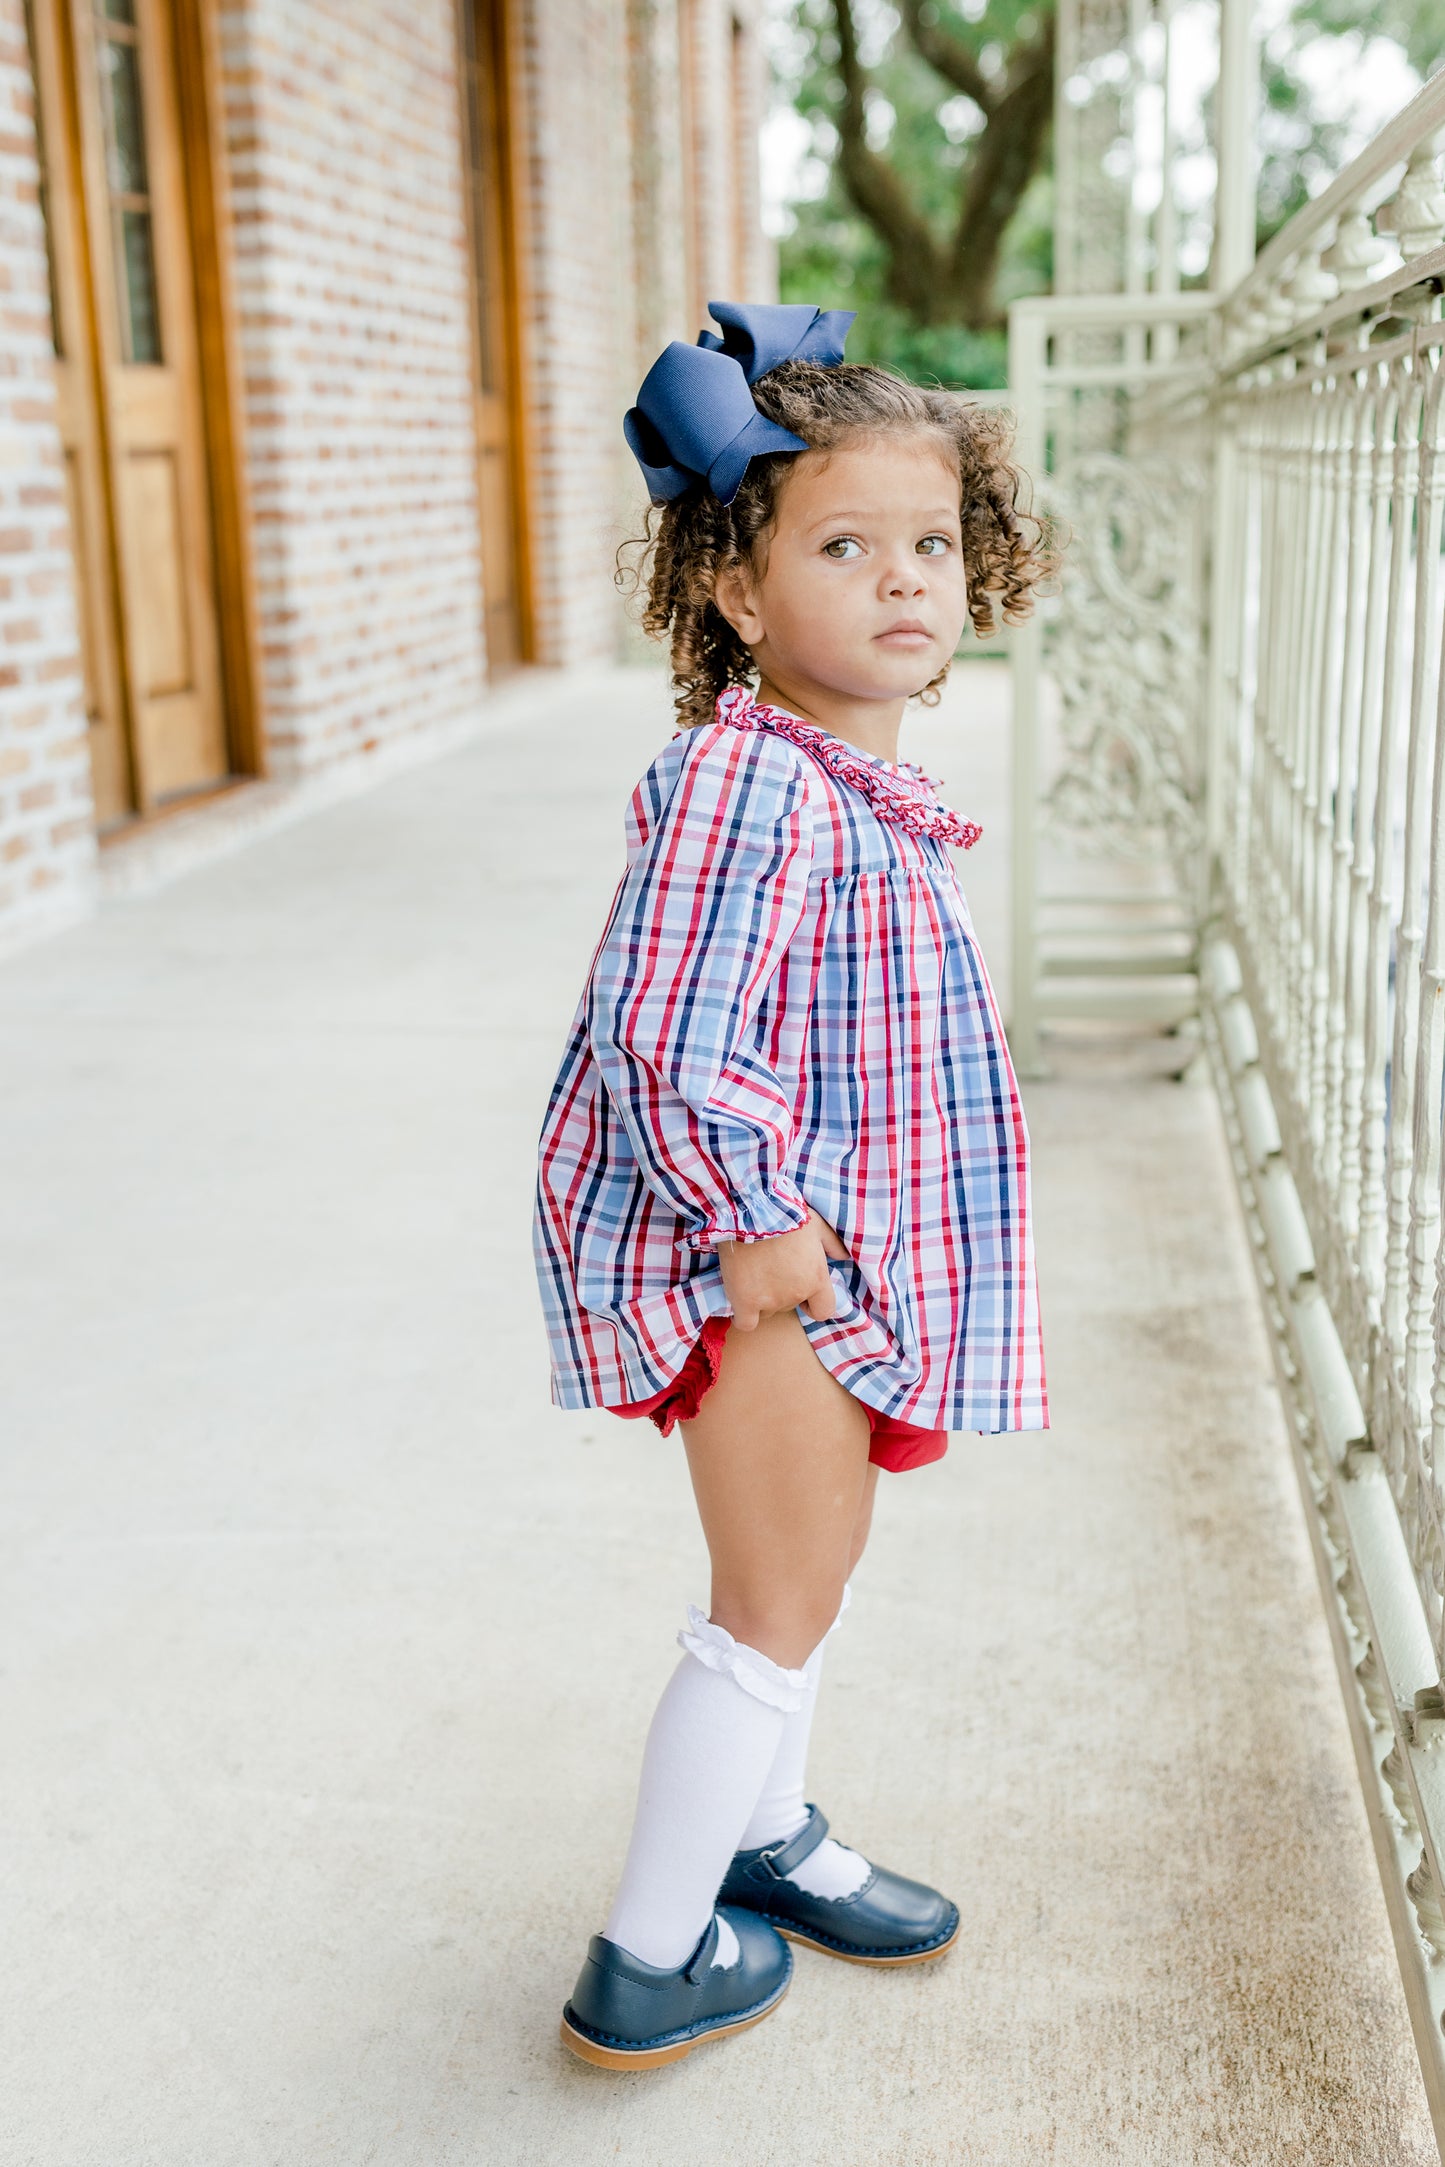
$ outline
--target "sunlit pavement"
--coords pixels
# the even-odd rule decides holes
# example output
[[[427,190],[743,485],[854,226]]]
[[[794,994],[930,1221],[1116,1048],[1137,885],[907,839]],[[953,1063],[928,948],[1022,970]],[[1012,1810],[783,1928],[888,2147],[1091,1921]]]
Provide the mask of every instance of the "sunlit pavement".
[[[964,1936],[942,1965],[880,1975],[799,1951],[792,1996],[768,2025],[652,2076],[609,2078],[562,2053],[556,2023],[622,1852],[643,1732],[705,1570],[675,1437],[551,1407],[527,1241],[534,1140],[573,1004],[619,868],[625,795],[670,728],[660,678],[626,673],[558,684],[476,742],[10,959],[0,971],[3,1508],[4,2162],[20,2167],[462,2167],[815,2167],[1434,2162],[1433,2148],[1212,1096],[1122,1041],[1097,1040],[1029,1089],[1052,1433],[955,1444],[941,1467],[885,1481],[876,1536],[823,1691],[812,1788],[844,1839],[959,1898]],[[998,960],[1006,926],[1005,678],[978,663],[903,745],[986,830],[964,868],[981,940]]]

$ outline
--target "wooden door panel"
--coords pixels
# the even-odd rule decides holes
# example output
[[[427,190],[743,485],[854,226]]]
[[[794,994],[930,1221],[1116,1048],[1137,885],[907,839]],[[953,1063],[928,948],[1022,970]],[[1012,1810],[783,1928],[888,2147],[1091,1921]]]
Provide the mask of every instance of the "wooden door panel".
[[[137,748],[155,802],[201,787],[225,772],[226,748],[218,711],[197,668],[190,594],[184,566],[184,525],[176,458],[170,450],[133,451],[123,469],[121,511],[125,557],[129,565],[137,636],[130,656]]]
[[[196,288],[185,190],[171,0],[32,0],[33,34],[46,144],[46,194],[58,331],[57,377],[77,566],[98,819],[103,824],[225,779],[230,766],[221,681],[211,514],[199,377]]]
[[[139,750],[151,781],[153,801],[159,805],[174,797],[190,794],[225,771],[223,760],[214,754],[210,760],[197,761],[196,747],[206,748],[209,743],[210,720],[201,701],[193,693],[183,692],[147,701],[136,717]]]
[[[488,666],[494,676],[522,660],[518,623],[519,609],[510,430],[505,399],[493,393],[482,392],[477,399],[476,420],[479,455],[479,501]]]
[[[136,692],[142,702],[194,688],[194,675],[181,556],[182,544],[174,456],[169,450],[132,453],[125,467],[123,516],[138,594],[137,618],[141,636],[132,666]]]
[[[81,65],[82,125],[109,419],[120,593],[126,637],[137,786],[142,809],[223,780],[229,769],[223,716],[199,392],[194,303],[169,8],[160,0],[71,0]]]
[[[26,15],[35,81],[42,200],[50,268],[57,420],[64,456],[65,484],[74,558],[84,692],[97,824],[104,829],[125,818],[133,806],[104,441],[95,345],[89,253],[75,116],[68,26],[60,0],[35,0]]]
[[[97,825],[103,829],[123,819],[132,806],[129,761],[114,670],[114,643],[108,587],[109,554],[105,533],[96,529],[104,514],[82,444],[63,431],[65,494],[77,573],[76,590],[84,698]]]
[[[77,596],[84,704],[88,718],[97,714],[101,705],[101,694],[94,661],[100,642],[95,621],[97,599],[87,578],[77,580]],[[84,478],[80,458],[74,450],[63,444],[65,493],[73,549],[79,563],[83,565],[91,558],[93,545],[86,506]]]

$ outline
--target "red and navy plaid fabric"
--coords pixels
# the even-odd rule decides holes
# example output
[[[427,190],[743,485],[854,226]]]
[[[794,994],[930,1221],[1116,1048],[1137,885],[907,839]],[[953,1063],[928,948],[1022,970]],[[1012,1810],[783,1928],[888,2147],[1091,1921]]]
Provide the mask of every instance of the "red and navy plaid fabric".
[[[939,802],[919,769],[878,760],[735,689],[722,696],[714,723],[678,733],[642,778],[629,808],[627,864],[572,1024],[541,1137],[534,1235],[556,1404],[577,1409],[646,1400],[679,1374],[706,1317],[729,1314],[715,1244],[763,1238],[805,1224],[807,1204],[838,1230],[850,1258],[833,1262],[837,1316],[801,1322],[822,1363],[861,1402],[916,1426],[987,1432],[1046,1428],[1048,1415],[1034,1265],[1026,1125],[997,1010],[947,844],[978,834]]]

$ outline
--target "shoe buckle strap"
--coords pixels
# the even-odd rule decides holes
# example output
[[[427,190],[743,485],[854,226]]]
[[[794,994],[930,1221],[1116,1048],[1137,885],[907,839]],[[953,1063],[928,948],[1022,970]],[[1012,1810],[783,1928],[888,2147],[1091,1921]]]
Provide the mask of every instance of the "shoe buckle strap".
[[[815,1806],[809,1806],[810,1818],[802,1829],[784,1843],[766,1848],[759,1853],[759,1859],[774,1878],[783,1879],[816,1850],[828,1834],[829,1824],[825,1815]]]
[[[685,1968],[685,1976],[692,1985],[698,1985],[710,1968],[716,1951],[719,1937],[717,1915],[715,1910],[697,1947]]]

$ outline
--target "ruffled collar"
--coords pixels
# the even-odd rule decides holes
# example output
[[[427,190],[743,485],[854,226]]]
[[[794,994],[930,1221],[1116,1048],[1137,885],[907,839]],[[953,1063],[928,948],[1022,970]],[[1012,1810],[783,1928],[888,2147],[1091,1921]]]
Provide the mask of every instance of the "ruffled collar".
[[[964,819],[936,797],[939,784],[914,763],[892,763],[868,753],[786,711],[754,700],[747,687],[733,686],[718,696],[716,721],[741,729],[766,729],[797,744],[811,753],[839,780],[866,798],[876,816],[913,834],[929,836],[958,847],[971,848],[982,832],[979,824]]]

